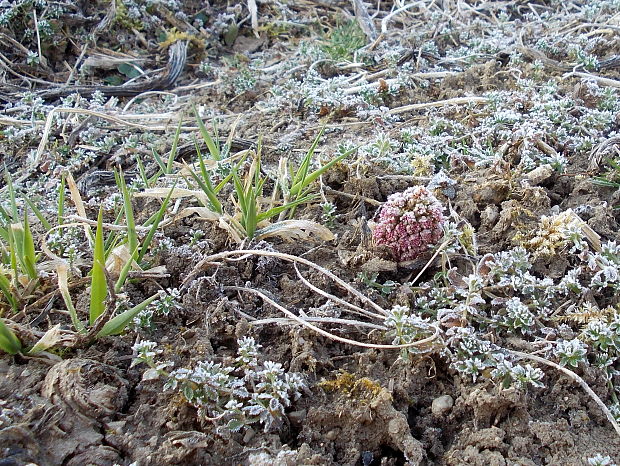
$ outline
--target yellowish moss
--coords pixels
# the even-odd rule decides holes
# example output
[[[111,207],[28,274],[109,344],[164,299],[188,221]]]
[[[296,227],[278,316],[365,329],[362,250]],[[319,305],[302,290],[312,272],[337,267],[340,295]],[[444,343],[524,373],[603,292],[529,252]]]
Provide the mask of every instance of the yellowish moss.
[[[572,211],[566,211],[552,216],[542,216],[537,230],[532,233],[522,232],[517,234],[513,239],[518,244],[533,253],[534,258],[543,257],[551,257],[555,256],[559,253],[568,245],[569,239],[569,230],[577,220]]]
[[[428,154],[415,154],[411,160],[411,164],[413,171],[413,176],[431,176],[434,171],[433,159],[432,155]]]
[[[165,50],[173,44],[181,40],[185,40],[192,43],[200,49],[204,49],[205,47],[204,41],[193,35],[185,32],[179,31],[175,28],[172,28],[168,33],[167,31],[166,37],[163,41],[159,43],[159,49]]]
[[[557,318],[557,320],[564,322],[570,322],[586,326],[591,320],[601,320],[607,322],[617,313],[620,312],[620,305],[613,307],[607,307],[603,309],[599,309],[589,303],[584,303],[582,306],[571,312]]]
[[[144,26],[142,22],[133,18],[130,18],[127,13],[127,8],[122,0],[113,0],[116,1],[116,12],[115,16],[114,21],[122,27],[129,30],[135,29],[135,30],[139,31],[144,29]]]
[[[366,377],[358,378],[353,374],[346,371],[341,371],[335,379],[322,381],[318,385],[325,390],[339,392],[349,397],[364,400],[371,400],[375,398],[381,393],[383,389],[380,384]]]
[[[477,245],[475,233],[475,229],[473,227],[469,222],[465,222],[461,229],[462,234],[459,236],[459,241],[464,250],[469,254],[473,256],[477,255]]]

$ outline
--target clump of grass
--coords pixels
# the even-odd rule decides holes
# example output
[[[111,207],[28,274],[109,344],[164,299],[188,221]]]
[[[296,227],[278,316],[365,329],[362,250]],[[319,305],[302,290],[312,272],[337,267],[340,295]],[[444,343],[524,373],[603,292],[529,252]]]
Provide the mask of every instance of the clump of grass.
[[[17,311],[20,306],[24,304],[28,296],[32,294],[39,284],[39,273],[37,268],[38,256],[31,227],[27,208],[23,209],[23,216],[19,212],[18,203],[10,176],[7,170],[7,184],[9,196],[9,211],[0,206],[0,291],[14,312]]]
[[[357,50],[366,45],[366,36],[355,20],[349,20],[338,25],[327,33],[323,42],[321,49],[332,59],[336,61],[350,61]]]
[[[305,229],[310,228],[326,238],[330,235],[324,227],[308,221],[294,223],[285,221],[287,215],[291,219],[297,206],[310,202],[317,197],[313,190],[313,183],[330,168],[355,152],[355,148],[344,150],[338,155],[315,169],[311,169],[315,151],[322,135],[322,131],[315,139],[298,166],[292,166],[285,157],[280,160],[277,176],[272,180],[262,174],[261,156],[262,146],[260,140],[255,150],[248,150],[224,160],[217,136],[213,138],[197,114],[200,132],[209,152],[210,158],[206,160],[196,143],[198,170],[186,167],[191,179],[200,189],[198,198],[203,205],[215,214],[211,219],[220,221],[238,242],[245,238],[249,239],[275,235],[286,236],[303,225]],[[233,185],[233,211],[229,213],[219,198],[221,192],[229,183]],[[273,182],[273,188],[270,196],[266,197],[264,192],[266,185]],[[218,171],[226,173],[218,183],[214,182],[214,174]],[[221,170],[225,163],[229,164],[225,170]],[[225,147],[225,153],[229,152],[229,146]],[[231,163],[231,159],[241,159]],[[278,222],[271,222],[277,218]]]

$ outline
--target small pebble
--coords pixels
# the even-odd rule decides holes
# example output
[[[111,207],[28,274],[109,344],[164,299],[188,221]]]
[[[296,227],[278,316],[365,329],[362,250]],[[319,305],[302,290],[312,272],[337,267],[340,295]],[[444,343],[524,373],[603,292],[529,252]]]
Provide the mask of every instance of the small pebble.
[[[307,414],[306,410],[299,410],[297,411],[293,411],[288,414],[289,421],[294,425],[297,426],[301,426],[301,425],[305,419]]]
[[[449,395],[443,395],[434,399],[432,403],[431,410],[433,415],[440,416],[447,414],[452,408],[454,404],[453,398]]]
[[[335,441],[338,436],[338,431],[336,430],[330,430],[325,436],[326,439],[330,441]]]
[[[246,430],[246,431],[243,438],[243,443],[246,444],[252,440],[256,433],[256,431],[250,427],[249,426]]]

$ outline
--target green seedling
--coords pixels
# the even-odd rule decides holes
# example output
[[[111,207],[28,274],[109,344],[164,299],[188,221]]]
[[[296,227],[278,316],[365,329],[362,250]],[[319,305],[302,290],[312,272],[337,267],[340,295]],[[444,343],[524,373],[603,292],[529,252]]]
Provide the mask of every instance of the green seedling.
[[[230,174],[216,186],[214,186],[209,173],[206,167],[203,156],[197,143],[196,144],[196,148],[200,170],[200,175],[196,174],[193,170],[189,169],[189,172],[191,176],[205,194],[210,203],[204,207],[208,207],[215,212],[219,214],[223,213],[221,202],[218,200],[217,195],[225,185],[229,182],[233,175]]]
[[[286,159],[282,159],[280,163],[281,168],[277,184],[280,188],[285,202],[295,202],[310,195],[312,188],[309,186],[314,182],[328,170],[336,164],[342,161],[356,151],[357,147],[347,150],[342,151],[338,156],[311,172],[310,168],[316,149],[325,129],[322,129],[314,140],[311,146],[304,156],[300,164],[296,169],[293,167],[282,168],[286,166]],[[288,214],[291,219],[294,213],[294,208]],[[287,213],[285,210],[280,218],[281,221]]]
[[[3,267],[11,271],[12,281],[4,273],[0,273],[0,291],[15,312],[19,307],[23,295],[29,295],[38,285],[38,271],[36,266],[38,259],[27,213],[25,212],[22,222],[11,223],[0,226],[0,237],[6,242],[6,246],[0,240],[0,255]]]
[[[93,265],[91,271],[91,282],[89,316],[89,322],[91,326],[105,310],[105,301],[108,293],[107,282],[105,274],[105,256],[103,236],[103,221],[102,219],[103,211],[100,207],[97,223],[97,228],[95,236],[93,260]]]
[[[593,183],[605,187],[620,188],[620,159],[609,159],[607,163],[610,167],[606,174],[602,176],[594,178]]]
[[[159,167],[159,172],[154,176],[156,180],[160,174],[169,175],[173,173],[174,162],[178,153],[178,142],[180,138],[181,122],[178,123],[177,129],[174,136],[171,149],[169,153],[168,158],[165,162],[157,152],[155,149],[152,149],[154,159]]]
[[[259,140],[257,151],[244,182],[243,183],[238,173],[239,165],[235,166],[232,171],[236,204],[238,208],[240,216],[239,228],[242,235],[247,238],[253,238],[255,235],[260,224],[302,203],[310,201],[314,196],[308,195],[304,196],[278,206],[262,211],[260,201],[262,197],[263,187],[267,179],[260,176],[261,168],[261,156],[260,158],[261,145]]]
[[[108,321],[97,334],[97,337],[102,337],[112,335],[117,335],[123,332],[127,325],[141,312],[145,309],[159,297],[159,294],[155,294],[128,310],[116,316]]]
[[[12,330],[7,327],[3,320],[0,317],[0,350],[1,350],[9,354],[16,354],[22,350],[22,345],[19,339]]]
[[[58,195],[57,216],[57,220],[59,226],[65,223],[64,211],[66,183],[66,178],[64,172],[61,177],[58,189]]]
[[[221,190],[232,178],[232,172],[227,173],[223,180],[216,185],[214,185],[204,157],[197,141],[195,141],[195,145],[199,167],[199,174],[188,167],[188,171],[193,179],[204,193],[209,201],[205,206],[219,214],[223,213],[222,205],[217,196]],[[194,112],[201,136],[208,150],[211,162],[214,162],[217,168],[223,160],[223,154],[229,154],[232,139],[229,137],[227,143],[222,147],[219,142],[216,123],[213,124],[215,135],[212,137],[194,106]],[[240,163],[246,158],[242,158]]]
[[[2,293],[14,312],[17,312],[18,308],[18,301],[14,295],[11,289],[11,285],[10,281],[2,271],[0,271],[0,292]]]
[[[141,265],[145,255],[149,248],[162,220],[173,194],[176,184],[176,182],[170,190],[162,205],[155,215],[148,219],[143,226],[151,226],[151,227],[141,245],[136,261]]]
[[[136,226],[131,199],[131,194],[128,189],[121,170],[115,174],[117,185],[122,193],[126,225],[127,227],[127,246],[130,253],[130,258],[122,269],[115,285],[115,292],[119,293],[131,269],[135,262],[141,266],[145,265],[142,262],[156,232],[162,220],[169,203],[176,184],[172,187],[159,210],[144,223],[143,227],[151,226],[150,230],[141,245],[138,239]]]
[[[388,280],[381,284],[378,280],[378,273],[362,272],[358,274],[358,279],[364,284],[381,292],[385,296],[387,296],[398,287],[398,283],[391,280]]]
[[[213,160],[217,162],[222,161],[222,148],[220,147],[218,134],[217,131],[217,126],[213,124],[215,134],[215,138],[216,139],[212,138],[203,121],[200,117],[195,107],[193,108],[194,112],[198,126],[199,126],[199,130],[204,141]],[[228,153],[230,149],[230,142],[224,148],[226,153]]]
[[[127,230],[127,243],[129,250],[133,252],[137,249],[138,245],[137,233],[131,200],[131,195],[127,187],[125,179],[121,168],[120,170],[115,172],[116,183],[120,190],[123,198],[124,211]]]

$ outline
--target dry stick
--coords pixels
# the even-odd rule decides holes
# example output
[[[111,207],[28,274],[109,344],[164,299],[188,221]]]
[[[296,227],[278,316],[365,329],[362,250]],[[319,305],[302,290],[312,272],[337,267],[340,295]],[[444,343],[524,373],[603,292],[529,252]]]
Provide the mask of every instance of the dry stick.
[[[55,114],[61,113],[78,114],[83,114],[98,117],[108,121],[135,128],[147,130],[153,130],[153,128],[149,126],[131,122],[111,115],[90,110],[73,108],[57,107],[50,111],[47,117],[42,137],[36,152],[35,159],[31,166],[31,170],[37,167],[47,144],[50,135],[51,129]]]
[[[367,327],[378,330],[387,331],[386,327],[381,325],[358,321],[345,319],[324,317],[309,317],[305,316],[304,320],[308,322],[316,322],[323,323],[340,324],[354,326],[360,326]],[[296,322],[289,318],[273,318],[257,319],[245,313],[239,313],[248,319],[252,325],[265,325],[274,323],[279,324],[290,324]]]
[[[407,344],[402,345],[380,344],[375,344],[365,343],[337,336],[318,327],[308,322],[277,303],[261,292],[257,290],[249,288],[236,286],[225,286],[224,290],[244,291],[258,295],[264,301],[282,312],[290,318],[302,325],[330,339],[344,343],[367,348],[380,349],[402,349],[417,346],[422,346],[435,340],[439,335],[439,328],[434,326],[434,333],[430,337]]]
[[[293,262],[298,262],[317,270],[330,278],[363,302],[371,306],[385,316],[387,316],[387,311],[375,303],[369,298],[326,269],[310,261],[297,256],[273,251],[259,250],[233,250],[231,251],[226,251],[203,258],[194,268],[182,283],[182,288],[186,289],[191,281],[193,281],[206,265],[210,265],[219,260],[224,259],[230,256],[241,255],[253,255],[274,257]]]
[[[415,73],[407,77],[415,78],[424,79],[437,79],[455,75],[460,74],[460,72],[445,71],[447,72],[435,72],[419,73]],[[344,90],[344,95],[351,95],[359,92],[365,90],[377,88],[378,84],[374,82],[367,82],[369,83],[356,86],[350,87]],[[398,78],[391,78],[384,81],[388,86],[397,84],[402,81]],[[372,81],[372,76],[367,76],[364,78],[368,81]]]
[[[476,104],[485,104],[489,102],[489,99],[484,97],[461,97],[457,98],[454,98],[441,101],[413,104],[408,105],[391,109],[390,109],[389,113],[393,115],[408,112],[410,111],[442,106],[451,105],[461,105],[473,103]]]
[[[571,72],[563,75],[561,79],[564,79],[575,76],[578,77],[596,81],[600,85],[616,88],[620,88],[620,81],[612,79],[597,76],[589,73],[577,72]]]
[[[143,99],[148,96],[155,95],[165,95],[174,97],[174,102],[169,106],[175,107],[180,97],[172,92],[166,91],[147,91],[132,98],[123,108],[123,112],[125,112],[139,99]]]
[[[367,203],[374,206],[379,206],[383,204],[380,201],[357,194],[352,194],[336,190],[332,188],[326,187],[324,189],[325,193],[339,196],[354,200],[362,200]]]
[[[60,227],[64,227],[77,225],[82,226],[85,224],[93,226],[97,226],[99,222],[77,215],[72,215],[68,216],[69,221],[74,219],[75,223],[61,225]],[[129,227],[124,225],[119,225],[102,222],[102,228],[113,231],[127,231]],[[135,228],[138,231],[150,231],[152,227],[147,227],[136,225]]]
[[[411,282],[412,285],[416,283],[417,281],[431,264],[434,260],[439,254],[446,247],[452,242],[452,238],[450,238],[442,243],[437,249],[433,255],[427,262],[420,272],[418,274]]]
[[[81,114],[98,117],[111,122],[117,123],[121,125],[151,131],[164,131],[169,129],[170,125],[151,126],[127,121],[127,119],[164,119],[173,120],[172,115],[168,116],[167,114],[159,115],[125,115],[126,120],[112,115],[85,109],[57,107],[51,110],[47,116],[43,133],[41,140],[36,152],[34,160],[26,170],[24,174],[14,181],[15,185],[26,179],[37,169],[50,136],[54,115],[58,113]],[[182,126],[181,129],[187,131],[197,131],[199,127],[189,126]],[[0,194],[7,188],[0,189]]]
[[[404,6],[392,12],[383,18],[381,22],[381,34],[384,35],[388,32],[388,25],[390,20],[395,16],[405,11],[410,8],[415,7],[425,7],[425,1],[418,1]]]
[[[578,374],[566,368],[544,358],[527,353],[512,350],[508,350],[513,354],[522,358],[529,359],[556,369],[562,372],[581,386],[602,410],[620,437],[620,426],[615,419],[607,407],[600,398]]]
[[[613,136],[608,139],[602,142],[595,147],[592,151],[590,157],[590,162],[587,170],[598,170],[600,162],[601,162],[606,151],[608,151],[611,147],[615,146],[616,152],[617,153],[620,146],[620,136]]]
[[[372,313],[350,303],[344,300],[322,290],[315,286],[311,283],[304,277],[302,275],[298,268],[297,264],[295,262],[294,267],[296,272],[301,281],[309,288],[319,294],[333,301],[351,309],[356,313],[369,317],[378,319],[383,320],[385,316]]]

